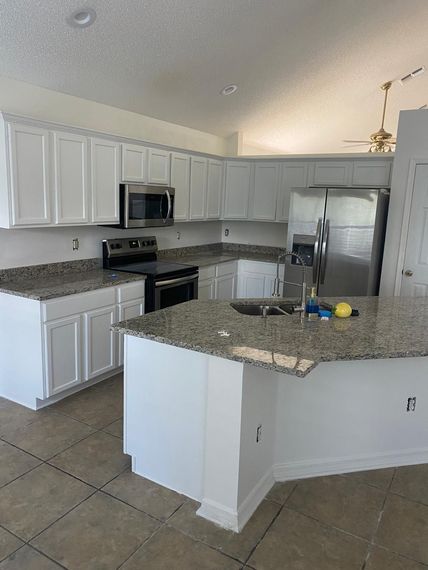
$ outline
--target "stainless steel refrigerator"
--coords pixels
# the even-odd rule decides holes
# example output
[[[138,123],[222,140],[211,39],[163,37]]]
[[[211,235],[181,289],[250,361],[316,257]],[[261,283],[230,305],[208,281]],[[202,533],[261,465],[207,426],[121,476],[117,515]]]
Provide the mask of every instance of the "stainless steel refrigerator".
[[[320,296],[357,296],[378,294],[383,253],[389,197],[389,189],[349,188],[304,188],[291,191],[287,244],[287,250],[299,253],[305,261],[307,287],[315,286]],[[298,259],[287,257],[285,267],[285,280],[301,283],[302,269]],[[285,285],[284,295],[298,297],[300,290],[292,285]]]

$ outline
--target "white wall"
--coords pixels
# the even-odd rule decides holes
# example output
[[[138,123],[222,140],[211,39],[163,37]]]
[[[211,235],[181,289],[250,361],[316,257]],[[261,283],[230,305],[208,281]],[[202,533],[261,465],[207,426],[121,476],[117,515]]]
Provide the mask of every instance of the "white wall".
[[[255,222],[241,221],[224,221],[222,224],[222,241],[226,243],[231,243],[252,244],[265,246],[286,247],[287,229],[287,224],[283,223]],[[225,229],[229,229],[229,236],[225,237],[224,233]]]
[[[428,159],[428,110],[401,111],[400,116],[397,137],[398,144],[396,148],[391,185],[391,194],[383,265],[381,283],[380,294],[384,296],[393,295],[397,268],[401,230],[403,222],[403,214],[411,160],[417,158],[423,158]]]
[[[68,95],[4,77],[0,77],[0,110],[50,121],[107,132],[116,135],[139,139],[150,142],[172,146],[179,148],[222,155],[226,154],[227,143],[225,139],[214,135],[102,104],[81,98]]]
[[[154,228],[130,230],[123,230],[105,227],[89,227],[20,229],[14,230],[0,229],[0,269],[29,265],[90,258],[102,256],[101,241],[105,238],[151,235],[156,235],[160,249],[220,242],[221,233],[221,222],[204,222],[202,223],[182,223],[166,228]],[[77,237],[80,241],[80,249],[72,252],[72,239]],[[177,239],[177,232],[180,232],[180,240]]]

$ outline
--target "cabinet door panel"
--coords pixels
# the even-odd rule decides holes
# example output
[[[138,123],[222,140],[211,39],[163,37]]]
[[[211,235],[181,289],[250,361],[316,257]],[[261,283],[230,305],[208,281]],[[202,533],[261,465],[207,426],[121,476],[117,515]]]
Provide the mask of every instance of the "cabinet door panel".
[[[85,321],[85,380],[91,379],[116,367],[116,357],[115,350],[116,334],[109,330],[111,326],[116,320],[116,311],[115,307],[106,307],[85,313],[84,317]]]
[[[231,299],[235,298],[235,275],[227,275],[216,278],[215,297],[217,299],[224,300]]]
[[[277,215],[277,220],[282,221],[288,221],[289,215],[290,195],[292,188],[306,188],[308,185],[308,176],[310,163],[290,163],[282,164],[280,182],[280,186],[278,194]]]
[[[225,194],[223,219],[248,219],[248,210],[250,189],[251,163],[241,162],[227,162],[226,167],[226,175]]]
[[[198,282],[198,298],[201,300],[211,300],[215,298],[215,280],[216,279],[212,278]]]
[[[168,151],[153,149],[148,149],[148,183],[150,184],[169,185],[170,179],[169,180],[170,168],[170,154]]]
[[[256,220],[269,221],[274,221],[276,217],[276,209],[278,192],[279,176],[279,164],[275,163],[259,163],[255,165],[254,186],[252,204],[252,218]]]
[[[188,155],[177,153],[172,153],[171,158],[171,187],[175,188],[174,211],[174,219],[177,221],[187,221],[189,218],[189,206],[190,184],[190,158]]]
[[[111,141],[100,139],[91,139],[91,180],[92,202],[92,221],[96,223],[113,223],[119,221],[119,144]]]
[[[145,183],[147,178],[146,173],[147,153],[147,149],[141,146],[128,144],[122,144],[122,181]]]
[[[243,273],[241,277],[240,291],[240,295],[244,298],[259,298],[264,297],[265,283],[265,279],[264,275],[260,274]]]
[[[322,162],[316,162],[314,169],[314,185],[325,186],[349,186],[352,163],[350,162],[342,162],[324,161]]]
[[[54,136],[54,174],[56,206],[55,223],[60,224],[78,224],[88,222],[88,206],[87,143],[87,138],[78,135],[56,132]]]
[[[190,201],[189,216],[191,220],[202,220],[205,218],[207,183],[207,158],[191,157],[190,184]]]
[[[44,326],[45,360],[46,364],[46,387],[47,397],[51,396],[82,382],[81,369],[81,321],[80,316],[72,316],[43,324]]]
[[[140,316],[144,314],[144,299],[137,302],[135,300],[124,303],[118,305],[118,320],[122,321],[126,320]],[[124,353],[123,349],[124,341],[122,334],[118,333],[118,341],[119,345],[118,356],[118,365],[121,366],[123,365],[123,357]]]
[[[221,215],[221,202],[222,196],[223,174],[223,162],[209,159],[208,162],[207,187],[207,200],[206,219],[219,219]]]
[[[381,187],[388,187],[390,183],[390,178],[391,162],[375,161],[368,161],[366,162],[355,162],[353,166],[352,184],[356,186]]]
[[[49,132],[44,129],[15,124],[8,124],[11,185],[11,203],[12,225],[16,226],[23,225],[45,225],[51,223],[49,176],[50,161],[49,156]]]

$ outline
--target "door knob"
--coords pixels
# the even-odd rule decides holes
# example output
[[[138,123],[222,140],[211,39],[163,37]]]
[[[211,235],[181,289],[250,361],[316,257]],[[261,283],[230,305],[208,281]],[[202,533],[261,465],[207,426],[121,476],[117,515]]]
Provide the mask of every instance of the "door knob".
[[[409,277],[413,276],[413,271],[411,270],[406,270],[404,273],[405,276]]]

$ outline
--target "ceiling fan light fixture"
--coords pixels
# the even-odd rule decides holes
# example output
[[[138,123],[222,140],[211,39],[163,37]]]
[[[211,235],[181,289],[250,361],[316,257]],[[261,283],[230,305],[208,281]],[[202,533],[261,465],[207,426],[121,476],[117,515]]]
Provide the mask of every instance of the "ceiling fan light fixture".
[[[66,19],[67,23],[72,27],[79,28],[84,28],[88,27],[94,23],[96,18],[96,13],[94,9],[90,8],[80,8],[73,11]]]
[[[226,86],[220,91],[221,96],[222,95],[225,96],[233,94],[238,90],[238,86],[235,84],[230,84]]]
[[[400,84],[403,85],[407,83],[409,81],[423,74],[426,70],[425,66],[420,66],[420,67],[414,70],[403,77],[399,80]]]

